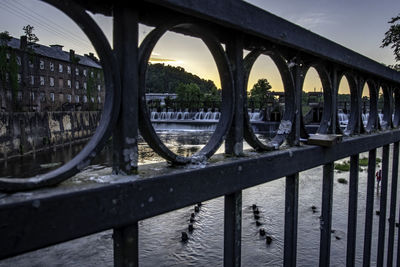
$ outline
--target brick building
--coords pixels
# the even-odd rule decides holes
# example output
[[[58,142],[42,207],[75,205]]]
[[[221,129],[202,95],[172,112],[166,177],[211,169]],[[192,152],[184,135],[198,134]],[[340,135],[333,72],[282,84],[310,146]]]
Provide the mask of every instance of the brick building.
[[[71,49],[69,52],[63,51],[63,46],[59,45],[46,46],[37,44],[27,45],[26,37],[22,36],[21,39],[12,38],[3,49],[3,54],[5,50],[5,57],[0,64],[3,64],[3,68],[0,67],[0,87],[0,108],[2,112],[19,111],[28,111],[97,110],[101,109],[104,102],[105,93],[103,71],[97,59],[92,53],[84,56],[78,55]]]

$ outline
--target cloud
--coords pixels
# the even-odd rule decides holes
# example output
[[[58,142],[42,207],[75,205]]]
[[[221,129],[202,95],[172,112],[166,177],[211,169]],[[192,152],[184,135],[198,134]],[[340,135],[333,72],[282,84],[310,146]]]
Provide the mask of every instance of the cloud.
[[[307,13],[300,16],[300,15],[296,16],[291,19],[291,21],[307,29],[311,30],[319,27],[320,26],[333,23],[333,19],[332,21],[327,14],[320,12],[314,12],[310,13]]]

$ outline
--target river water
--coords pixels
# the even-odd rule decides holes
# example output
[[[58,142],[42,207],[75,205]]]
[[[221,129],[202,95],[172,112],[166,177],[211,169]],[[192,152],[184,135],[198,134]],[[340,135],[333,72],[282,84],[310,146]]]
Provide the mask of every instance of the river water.
[[[204,202],[195,217],[194,230],[189,236],[188,242],[180,242],[181,231],[187,231],[190,215],[194,210],[193,206],[187,207],[139,222],[139,234],[140,266],[223,266],[223,214],[224,201],[221,197]],[[281,266],[283,262],[285,178],[258,186],[243,191],[242,229],[242,266]],[[14,266],[113,266],[113,252],[112,231],[110,230],[1,261],[0,267]],[[297,259],[297,266],[318,266],[320,233],[319,221],[322,191],[322,166],[301,173],[299,185],[299,205]],[[333,207],[333,228],[331,248],[331,266],[345,266],[348,201],[348,185],[336,182],[338,178],[349,179],[349,172],[335,172]],[[62,164],[80,150],[81,146],[72,146],[51,153],[37,154],[35,158],[27,158],[11,161],[1,167],[1,176],[26,176],[47,171],[53,166],[45,165],[50,162]],[[209,136],[203,132],[186,132],[178,134],[170,132],[165,132],[160,135],[173,150],[185,155],[192,154],[202,146]],[[102,183],[110,172],[111,150],[108,145],[94,164],[68,182],[77,183],[86,179]],[[359,187],[356,267],[362,263],[364,220],[366,198],[367,174],[366,169],[359,173]],[[161,160],[142,142],[139,146],[140,154],[140,165]],[[371,264],[375,265],[379,216],[374,215],[373,240],[371,255]],[[252,203],[259,206],[262,225],[257,227],[251,207]],[[264,228],[273,240],[270,245],[266,244],[265,237],[260,237],[259,228]],[[375,190],[374,210],[379,210],[379,193]],[[316,213],[311,209],[313,205],[317,207]],[[394,251],[398,251],[396,242]],[[361,157],[368,155],[364,153]]]

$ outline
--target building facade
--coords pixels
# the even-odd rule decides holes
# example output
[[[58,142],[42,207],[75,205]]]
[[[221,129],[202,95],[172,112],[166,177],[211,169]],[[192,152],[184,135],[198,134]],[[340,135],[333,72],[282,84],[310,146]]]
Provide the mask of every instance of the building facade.
[[[22,36],[21,39],[12,38],[5,47],[2,47],[3,59],[0,63],[0,108],[2,112],[55,111],[94,110],[100,110],[103,106],[105,94],[104,81],[104,77],[101,66],[93,54],[85,55],[84,56],[78,55],[71,49],[69,52],[63,51],[63,46],[59,45],[46,46],[37,44],[27,45],[26,37]]]

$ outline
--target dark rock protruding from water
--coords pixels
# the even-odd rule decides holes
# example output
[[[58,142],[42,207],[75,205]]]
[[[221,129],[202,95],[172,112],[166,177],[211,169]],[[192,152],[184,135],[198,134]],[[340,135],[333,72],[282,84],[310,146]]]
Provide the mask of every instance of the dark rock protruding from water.
[[[254,211],[257,207],[257,205],[256,204],[252,204],[252,208]]]
[[[255,214],[259,214],[260,212],[257,207],[254,211],[253,209],[253,213]]]
[[[264,228],[260,228],[259,232],[261,236],[264,236],[265,234],[265,229]]]
[[[256,214],[255,213],[254,218],[255,220],[259,220],[260,218],[260,216]]]
[[[192,223],[196,220],[192,217],[189,219],[190,223]]]
[[[194,229],[193,224],[189,224],[188,229],[189,232],[193,232]]]
[[[189,238],[186,232],[182,232],[181,235],[181,240],[184,242],[188,241]]]
[[[317,210],[317,207],[313,205],[312,207],[311,205],[311,209],[314,214]]]
[[[267,235],[266,238],[266,242],[268,245],[271,244],[273,239],[272,238],[272,237]]]
[[[263,224],[261,222],[257,221],[256,222],[256,226],[261,226]]]
[[[197,206],[200,207],[203,205],[200,201],[198,204],[197,202]]]
[[[191,213],[191,218],[194,218],[195,216],[195,214],[193,213]]]
[[[196,206],[195,205],[194,210],[196,213],[199,212],[199,208],[200,207]]]

